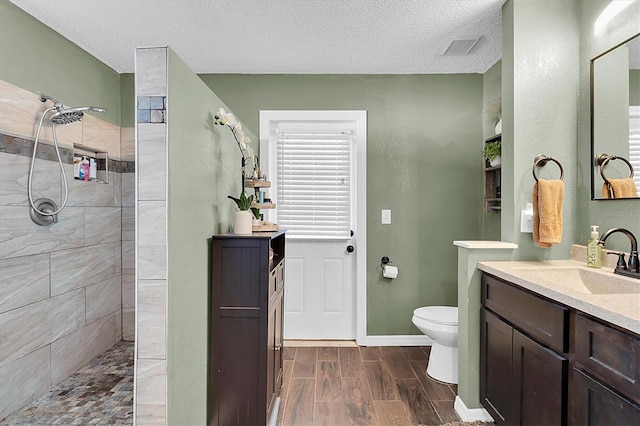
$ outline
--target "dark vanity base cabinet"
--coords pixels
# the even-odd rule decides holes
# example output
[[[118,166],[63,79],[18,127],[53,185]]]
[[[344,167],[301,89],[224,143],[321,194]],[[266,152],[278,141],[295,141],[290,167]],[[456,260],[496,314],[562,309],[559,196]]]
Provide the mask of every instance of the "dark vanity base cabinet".
[[[640,336],[528,291],[491,275],[482,274],[482,290],[480,374],[480,401],[498,424],[531,425],[640,425]]]
[[[208,402],[208,425],[264,425],[268,422],[282,385],[282,326],[284,283],[284,258],[285,240],[284,232],[255,234],[251,236],[217,235],[212,237],[212,248],[210,334]],[[270,259],[270,248],[274,254]]]
[[[570,386],[569,423],[577,425],[640,425],[640,338],[591,318],[583,314],[576,314],[575,319],[575,355]]]
[[[481,316],[480,400],[482,404],[492,416],[497,424],[557,425],[566,423],[566,396],[568,361],[565,357],[542,345],[521,332],[514,326],[531,325],[531,319],[520,321],[514,316],[516,325],[511,323],[482,307]],[[492,283],[490,292],[499,299],[503,296],[498,295],[503,288],[501,283]],[[516,298],[531,297],[527,295],[517,295]],[[512,303],[504,306],[512,307],[517,304]],[[558,337],[561,342],[564,338],[562,335]],[[554,305],[546,309],[556,309]]]

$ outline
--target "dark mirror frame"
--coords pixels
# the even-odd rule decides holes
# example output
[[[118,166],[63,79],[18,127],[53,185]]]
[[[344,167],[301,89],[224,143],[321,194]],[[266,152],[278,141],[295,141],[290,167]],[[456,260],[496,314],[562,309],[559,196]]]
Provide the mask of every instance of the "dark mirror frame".
[[[595,112],[594,93],[594,62],[612,51],[626,44],[635,38],[640,37],[640,32],[612,47],[590,60],[590,140],[591,144],[590,151],[590,171],[591,181],[590,185],[591,199],[593,201],[612,201],[621,200],[640,199],[640,197],[632,198],[595,198],[595,179],[596,170],[594,158],[599,154],[595,152],[595,123],[594,116]]]

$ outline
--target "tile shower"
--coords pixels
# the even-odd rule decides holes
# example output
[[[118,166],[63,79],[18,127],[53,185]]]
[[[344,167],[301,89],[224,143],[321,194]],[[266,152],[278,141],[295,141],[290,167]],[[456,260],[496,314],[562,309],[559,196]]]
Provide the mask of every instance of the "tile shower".
[[[43,109],[36,95],[0,80],[0,384],[0,420],[77,371],[92,359],[121,340],[134,341],[134,239],[135,235],[134,190],[134,132],[132,128],[122,128],[88,115],[80,122],[59,128],[58,136],[69,187],[69,199],[56,224],[46,227],[35,225],[29,217],[29,202],[27,198],[27,177],[31,161],[35,124]],[[108,151],[110,158],[109,184],[73,180],[73,143]],[[41,145],[38,150],[33,186],[35,194],[59,201],[62,197],[58,166],[49,145]],[[50,144],[50,135],[45,134],[41,140]]]

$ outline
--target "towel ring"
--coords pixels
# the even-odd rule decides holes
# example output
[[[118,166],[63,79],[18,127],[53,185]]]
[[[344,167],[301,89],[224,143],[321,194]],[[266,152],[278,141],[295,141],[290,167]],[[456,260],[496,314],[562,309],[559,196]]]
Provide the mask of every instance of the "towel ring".
[[[535,157],[533,166],[532,171],[533,176],[536,182],[538,182],[538,178],[536,174],[536,167],[544,167],[548,161],[552,161],[557,164],[560,170],[560,180],[563,180],[564,173],[563,168],[560,162],[553,158],[542,154]]]
[[[630,178],[634,178],[634,170],[632,165],[627,159],[623,157],[613,156],[603,153],[596,156],[594,161],[595,165],[599,167],[600,172],[601,176],[605,182],[609,183],[609,180],[605,177],[604,172],[604,168],[610,161],[615,160],[621,160],[626,163],[630,170]]]

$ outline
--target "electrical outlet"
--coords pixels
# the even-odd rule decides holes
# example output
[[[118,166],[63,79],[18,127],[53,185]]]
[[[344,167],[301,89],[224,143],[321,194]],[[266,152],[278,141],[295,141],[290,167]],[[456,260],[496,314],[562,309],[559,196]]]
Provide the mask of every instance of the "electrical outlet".
[[[381,211],[381,223],[384,224],[391,224],[391,210],[389,209],[384,209],[382,210]]]

